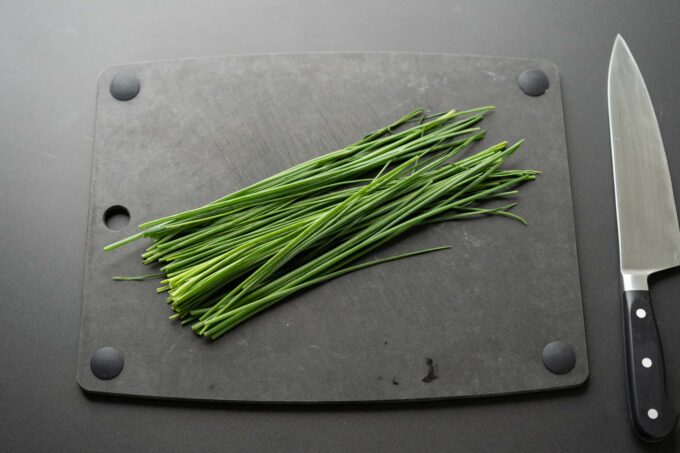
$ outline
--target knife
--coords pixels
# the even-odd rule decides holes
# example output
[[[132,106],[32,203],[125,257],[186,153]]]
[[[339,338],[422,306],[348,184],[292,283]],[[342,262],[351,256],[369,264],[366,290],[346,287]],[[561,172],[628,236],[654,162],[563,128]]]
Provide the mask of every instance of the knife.
[[[608,103],[619,244],[620,263],[623,291],[623,314],[629,407],[634,429],[640,438],[647,441],[660,441],[672,432],[678,419],[678,413],[666,394],[663,353],[651,302],[647,277],[653,273],[680,265],[680,231],[666,156],[653,106],[641,73],[627,45],[621,36],[617,35],[611,55],[608,79]]]

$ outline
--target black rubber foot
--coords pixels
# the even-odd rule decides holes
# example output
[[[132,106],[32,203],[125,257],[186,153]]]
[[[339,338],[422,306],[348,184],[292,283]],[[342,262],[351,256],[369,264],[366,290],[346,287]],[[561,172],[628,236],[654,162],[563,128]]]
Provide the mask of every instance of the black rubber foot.
[[[95,376],[100,379],[107,380],[112,379],[118,376],[122,370],[124,365],[124,358],[122,353],[118,350],[112,347],[104,347],[97,350],[92,356],[90,364],[91,370]]]
[[[525,70],[520,75],[518,81],[520,87],[525,94],[532,96],[539,96],[545,93],[549,86],[549,80],[545,73],[539,70]]]
[[[110,93],[115,98],[122,101],[126,101],[135,97],[140,92],[140,83],[135,75],[128,73],[120,73],[113,78],[110,84]]]
[[[561,341],[553,341],[545,346],[543,353],[543,363],[548,370],[556,374],[565,374],[569,372],[574,368],[576,361],[575,352],[571,346]]]

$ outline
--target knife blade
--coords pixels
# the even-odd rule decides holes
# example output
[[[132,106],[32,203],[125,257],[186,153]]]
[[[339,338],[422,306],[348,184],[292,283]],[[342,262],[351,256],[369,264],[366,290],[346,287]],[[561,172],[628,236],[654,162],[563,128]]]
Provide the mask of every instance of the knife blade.
[[[668,436],[677,424],[678,412],[667,396],[663,355],[648,287],[648,277],[653,273],[680,265],[680,231],[665,151],[653,106],[642,75],[632,54],[622,37],[617,34],[611,55],[608,79],[608,103],[619,244],[620,266],[623,288],[623,312],[629,404],[631,419],[636,433],[645,441],[658,441]]]

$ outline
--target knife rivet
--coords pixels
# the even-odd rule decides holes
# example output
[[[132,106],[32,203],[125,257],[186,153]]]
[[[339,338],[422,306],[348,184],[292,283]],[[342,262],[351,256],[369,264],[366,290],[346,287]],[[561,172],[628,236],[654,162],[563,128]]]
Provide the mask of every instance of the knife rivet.
[[[119,375],[123,368],[124,364],[124,358],[122,352],[112,347],[103,347],[94,352],[91,358],[90,367],[93,374],[100,379],[105,380],[113,379]]]
[[[521,73],[518,79],[519,86],[525,94],[532,96],[539,96],[545,93],[549,86],[549,80],[547,76],[542,70],[531,69],[530,70],[526,70]]]
[[[647,411],[647,413],[648,417],[653,420],[657,419],[659,414],[657,410],[653,408],[652,408]]]
[[[576,361],[575,353],[572,347],[563,341],[554,341],[544,346],[542,357],[544,366],[550,371],[555,374],[565,374],[570,372],[574,368]]]
[[[638,309],[637,309],[635,313],[638,318],[642,319],[646,317],[646,312],[644,309],[640,308]]]
[[[650,368],[651,367],[653,363],[651,359],[644,357],[641,362],[643,367],[648,368]]]
[[[110,84],[110,92],[113,97],[121,101],[126,101],[135,97],[140,92],[140,81],[134,74],[123,72],[114,76]]]

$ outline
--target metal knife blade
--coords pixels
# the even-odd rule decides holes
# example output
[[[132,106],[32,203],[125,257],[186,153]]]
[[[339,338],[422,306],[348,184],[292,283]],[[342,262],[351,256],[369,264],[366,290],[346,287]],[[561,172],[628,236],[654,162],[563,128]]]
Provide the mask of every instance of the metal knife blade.
[[[625,290],[647,290],[647,277],[654,272],[680,265],[680,232],[671,182],[664,148],[654,109],[641,73],[625,41],[618,34],[613,48],[609,68],[608,91],[610,126],[619,239],[621,271]]]
[[[678,412],[666,393],[663,352],[648,288],[648,276],[654,272],[680,265],[680,232],[669,172],[661,136],[651,100],[639,69],[624,39],[619,35],[615,41],[609,66],[608,96],[621,270],[623,285],[623,311],[629,408],[633,427],[640,438],[647,441],[658,441],[670,436],[678,420]]]

